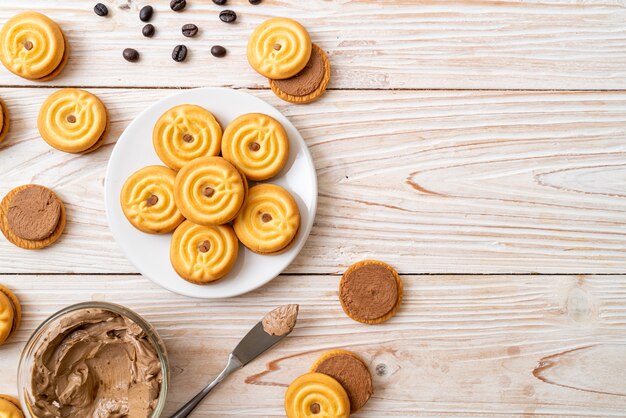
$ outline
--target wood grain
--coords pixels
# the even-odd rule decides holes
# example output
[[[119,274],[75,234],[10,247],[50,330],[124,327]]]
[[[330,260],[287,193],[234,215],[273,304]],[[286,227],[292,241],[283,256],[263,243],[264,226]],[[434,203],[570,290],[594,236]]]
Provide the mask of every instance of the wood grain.
[[[314,229],[300,257],[288,270],[292,273],[341,273],[349,264],[364,258],[378,258],[394,264],[402,273],[618,273],[626,270],[626,166],[623,161],[626,151],[626,93],[514,92],[331,91],[318,103],[301,107],[284,104],[270,92],[251,91],[276,106],[299,128],[312,152],[319,179],[319,208]],[[70,155],[52,149],[38,136],[35,120],[40,105],[53,89],[32,89],[5,89],[0,93],[10,108],[13,125],[7,141],[0,145],[0,196],[19,184],[34,182],[53,188],[67,204],[68,222],[66,233],[56,245],[39,252],[26,252],[0,240],[0,271],[7,273],[60,272],[123,273],[136,271],[120,252],[107,227],[102,194],[106,164],[114,142],[128,123],[150,103],[171,94],[171,90],[142,90],[94,89],[111,111],[111,135],[102,149],[90,155]]]
[[[237,23],[229,26],[219,21],[218,14],[221,9],[209,0],[193,0],[182,14],[171,12],[168,1],[107,0],[111,16],[102,18],[93,14],[93,0],[30,0],[26,1],[0,0],[0,24],[21,10],[41,10],[60,23],[68,36],[71,47],[70,61],[62,76],[48,84],[87,86],[223,86],[268,88],[267,80],[255,73],[247,64],[245,51],[248,35],[261,21],[274,16],[288,16],[301,21],[310,31],[313,41],[328,52],[333,66],[331,89],[406,89],[410,88],[443,89],[626,89],[626,4],[617,0],[539,0],[535,1],[499,0],[384,0],[264,0],[260,6],[251,6],[245,0],[231,2],[229,6],[238,13]],[[155,37],[149,40],[141,35],[142,22],[138,18],[138,9],[145,4],[153,4],[156,10],[153,22],[157,29]],[[181,42],[189,46],[189,58],[185,64],[175,63],[170,57],[173,47]],[[0,68],[0,86],[34,85]],[[122,50],[128,47],[138,48],[142,55],[141,63],[131,64],[122,59]],[[189,39],[182,36],[180,26],[192,22],[198,24],[201,30],[197,38]],[[208,53],[213,44],[223,44],[230,54],[220,61]]]
[[[622,416],[626,406],[626,385],[622,377],[626,371],[626,307],[623,302],[626,292],[626,276],[403,276],[407,296],[397,315],[384,325],[369,326],[356,323],[343,314],[336,293],[338,276],[282,276],[259,291],[231,300],[199,301],[174,295],[137,276],[2,276],[0,280],[16,291],[24,306],[24,320],[21,330],[0,352],[0,393],[14,393],[17,361],[21,348],[34,328],[50,314],[69,304],[90,300],[104,300],[127,305],[150,321],[164,339],[170,355],[172,384],[166,416],[183,403],[213,375],[219,371],[228,352],[263,314],[279,304],[300,303],[300,319],[292,336],[227,381],[202,404],[195,417],[281,416],[285,387],[297,376],[304,373],[325,349],[343,348],[355,351],[364,358],[374,375],[374,398],[356,417],[437,416],[441,417]]]

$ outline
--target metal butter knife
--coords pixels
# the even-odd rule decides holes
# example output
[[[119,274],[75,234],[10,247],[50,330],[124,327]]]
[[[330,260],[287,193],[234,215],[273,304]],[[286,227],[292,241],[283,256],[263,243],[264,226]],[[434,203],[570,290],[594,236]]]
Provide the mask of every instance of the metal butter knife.
[[[265,331],[263,322],[272,314],[282,309],[295,306],[295,314],[297,315],[298,309],[297,305],[286,305],[276,309],[268,314],[264,319],[256,324],[244,337],[230,354],[225,368],[201,391],[175,413],[170,418],[186,418],[208,394],[214,388],[227,377],[235,371],[240,369],[266,351],[292,332],[295,322],[295,317],[290,329],[282,335],[272,335]]]

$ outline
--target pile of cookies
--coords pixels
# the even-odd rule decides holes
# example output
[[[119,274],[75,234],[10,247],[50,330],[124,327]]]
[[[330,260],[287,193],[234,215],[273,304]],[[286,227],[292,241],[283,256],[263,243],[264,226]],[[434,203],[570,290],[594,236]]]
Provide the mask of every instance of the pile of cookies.
[[[324,93],[330,80],[330,62],[324,51],[318,46],[312,43],[308,31],[299,23],[289,18],[271,18],[256,28],[249,39],[247,49],[247,57],[252,68],[262,75],[268,78],[271,89],[280,98],[291,103],[300,104],[308,103],[317,99]]]
[[[314,416],[341,418],[346,418],[361,409],[368,401],[373,393],[372,377],[367,366],[356,354],[343,350],[333,350],[324,354],[314,363],[309,372],[295,379],[288,388],[285,395],[284,406],[288,418],[296,418]]]
[[[256,253],[270,255],[284,252],[296,238],[300,224],[300,213],[296,202],[288,191],[277,185],[262,183],[249,188],[248,180],[257,182],[271,179],[285,167],[289,157],[289,141],[286,131],[278,121],[268,115],[257,113],[244,114],[232,121],[224,131],[213,113],[197,105],[183,104],[170,109],[160,116],[153,129],[153,145],[157,155],[166,166],[147,166],[132,174],[123,185],[120,196],[121,207],[126,217],[133,226],[146,233],[161,234],[174,231],[170,246],[170,260],[175,271],[185,280],[198,284],[211,283],[225,276],[237,261],[239,241]]]

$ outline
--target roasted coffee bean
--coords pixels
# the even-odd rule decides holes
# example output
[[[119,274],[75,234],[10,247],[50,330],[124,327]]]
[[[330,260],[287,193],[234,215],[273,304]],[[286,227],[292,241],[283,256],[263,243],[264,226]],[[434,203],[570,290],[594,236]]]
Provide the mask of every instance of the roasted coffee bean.
[[[102,16],[103,17],[108,15],[108,9],[105,5],[101,3],[97,3],[94,7],[94,11],[98,16]]]
[[[142,28],[142,32],[143,36],[150,38],[154,35],[155,31],[155,27],[151,24],[147,24]]]
[[[154,11],[153,7],[149,5],[145,5],[140,11],[139,16],[141,21],[145,22],[149,22],[151,19],[153,15]]]
[[[193,37],[197,35],[198,31],[198,27],[194,24],[186,24],[182,26],[182,34],[186,37]]]
[[[213,0],[213,4],[214,3],[217,5],[223,6],[224,5],[227,3],[227,0]]]
[[[230,10],[223,10],[219,15],[220,20],[226,23],[232,23],[236,21],[237,17],[236,13],[234,11]]]
[[[140,56],[138,51],[134,49],[130,48],[127,48],[123,50],[123,58],[130,62],[134,62],[138,61]]]
[[[171,0],[170,4],[170,8],[174,11],[182,11],[186,6],[186,0]]]
[[[181,62],[185,60],[187,55],[187,49],[185,45],[177,45],[173,50],[172,55],[172,59],[178,62]]]
[[[249,3],[253,5],[257,5],[261,3],[263,1],[261,0],[249,0]]]
[[[220,58],[225,56],[227,52],[227,51],[224,47],[219,45],[214,45],[216,46],[212,46],[211,50],[211,54],[215,57],[216,57]]]

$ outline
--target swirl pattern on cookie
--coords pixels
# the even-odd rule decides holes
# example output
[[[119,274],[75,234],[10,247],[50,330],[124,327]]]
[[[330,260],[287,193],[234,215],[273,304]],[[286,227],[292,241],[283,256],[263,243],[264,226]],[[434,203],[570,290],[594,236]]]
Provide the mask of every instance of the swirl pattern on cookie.
[[[251,250],[258,253],[269,254],[278,252],[288,247],[296,237],[300,224],[300,216],[297,203],[288,191],[279,186],[271,184],[262,184],[250,188],[249,193],[244,206],[236,218],[233,226],[238,237],[243,244]]]
[[[0,98],[0,143],[5,139],[9,129],[10,121],[8,110],[5,103]]]
[[[158,120],[153,131],[153,145],[158,156],[166,165],[174,169],[178,170],[188,162],[200,157],[219,155],[222,132],[221,126],[212,113],[200,106],[187,104],[174,107],[165,112]]]
[[[178,208],[186,218],[199,225],[221,225],[233,220],[243,205],[246,193],[244,181],[240,173],[232,164],[220,157],[203,157],[192,161],[183,167],[177,174],[175,185],[175,197]]]
[[[350,414],[350,405],[348,396],[341,384],[331,377],[320,373],[308,373],[301,376],[291,383],[287,390],[284,403],[286,414],[288,418],[322,417],[327,418],[348,418]]]
[[[49,75],[63,63],[65,51],[65,41],[63,33],[59,26],[45,15],[35,12],[27,12],[16,15],[7,21],[0,32],[0,59],[7,69],[19,76],[34,80],[41,79]]]
[[[56,92],[46,99],[40,110],[38,118],[38,128],[43,139],[51,146],[64,152],[77,153],[93,150],[95,145],[100,145],[107,133],[109,124],[107,110],[98,97],[84,90],[73,88],[66,88]]]
[[[24,416],[20,406],[19,400],[13,397],[6,395],[0,395],[0,417],[5,418],[24,418]]]
[[[14,306],[12,302],[6,294],[0,292],[0,344],[4,342],[10,335],[14,329],[15,315],[16,314]]]
[[[271,79],[283,79],[291,77],[300,72],[308,62],[311,55],[312,46],[310,36],[304,27],[296,21],[286,18],[273,18],[264,22],[255,29],[248,41],[247,52],[248,61],[253,68],[262,75]]]
[[[161,166],[149,166],[139,170],[131,175],[126,181],[121,191],[120,200],[123,212],[131,224],[141,231],[149,233],[166,233],[175,229],[184,219],[175,203],[174,194],[174,187],[176,172],[169,168]]]
[[[286,132],[278,121],[267,115],[256,113],[241,115],[226,127],[222,141],[222,156],[242,171],[250,180],[259,181],[265,180],[277,175],[285,165],[289,156],[289,140]]]
[[[225,276],[232,268],[236,261],[238,254],[238,242],[234,232],[229,225],[213,226],[201,226],[185,220],[175,231],[170,246],[170,259],[175,270],[184,279],[197,284],[206,284],[217,280]]]

